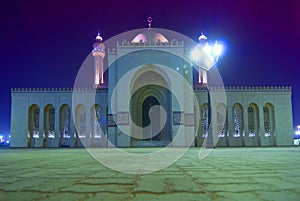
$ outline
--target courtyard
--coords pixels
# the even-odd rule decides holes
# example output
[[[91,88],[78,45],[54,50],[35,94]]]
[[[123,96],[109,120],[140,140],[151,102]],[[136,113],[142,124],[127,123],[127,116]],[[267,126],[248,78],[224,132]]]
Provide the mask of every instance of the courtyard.
[[[268,148],[216,148],[204,159],[198,159],[199,148],[190,148],[177,162],[162,170],[148,174],[128,174],[112,170],[97,161],[84,149],[0,149],[0,201],[23,200],[73,200],[85,200],[89,201],[110,200],[225,200],[295,200],[299,200],[300,194],[300,147],[270,147]],[[138,153],[153,152],[159,148],[132,148],[123,150]]]

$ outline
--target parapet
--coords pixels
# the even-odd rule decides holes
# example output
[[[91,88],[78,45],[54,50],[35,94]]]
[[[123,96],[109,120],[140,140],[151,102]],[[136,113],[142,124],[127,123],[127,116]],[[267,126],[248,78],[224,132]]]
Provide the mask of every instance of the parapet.
[[[183,41],[179,41],[173,40],[169,42],[142,42],[142,41],[138,43],[133,43],[129,41],[125,40],[121,41],[118,41],[117,43],[117,47],[183,47],[184,43]]]
[[[209,87],[195,86],[194,89],[196,91],[206,90],[209,89],[209,91],[224,91],[228,92],[232,91],[236,92],[241,91],[239,92],[246,91],[260,92],[273,91],[286,91],[290,92],[292,89],[292,87],[290,86],[224,86],[215,86]]]
[[[89,87],[78,87],[74,88],[70,87],[52,87],[44,88],[40,87],[42,88],[11,88],[11,92],[14,93],[18,93],[39,92],[50,92],[48,93],[54,92],[58,92],[62,93],[67,92],[97,92],[107,92],[108,89],[106,88],[97,88],[97,89]]]

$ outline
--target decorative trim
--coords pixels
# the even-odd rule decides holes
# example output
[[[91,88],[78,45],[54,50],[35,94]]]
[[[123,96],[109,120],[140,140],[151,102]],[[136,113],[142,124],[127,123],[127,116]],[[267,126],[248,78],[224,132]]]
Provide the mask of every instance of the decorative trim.
[[[204,87],[199,85],[195,85],[194,88],[195,91],[206,91],[207,89],[210,91],[224,91],[228,92],[233,91],[250,91],[248,92],[257,91],[264,91],[262,92],[271,91],[291,91],[293,87],[289,86],[224,86],[220,86]]]
[[[125,125],[129,125],[129,113],[127,112],[118,112],[118,114],[108,114],[107,119],[107,123],[108,127],[115,127]]]
[[[108,90],[108,88],[93,88],[89,87],[83,88],[84,87],[80,88],[59,87],[60,88],[56,87],[55,88],[53,87],[44,88],[40,87],[42,88],[11,88],[11,92],[107,92]]]
[[[184,125],[185,123],[185,116],[183,111],[173,111],[173,125]]]
[[[133,43],[130,41],[125,40],[123,41],[118,41],[117,44],[117,48],[122,47],[127,47],[125,48],[132,47],[165,47],[184,47],[184,45],[183,41],[176,41],[172,40],[171,42],[145,42]],[[107,51],[112,52],[112,50],[110,49]]]
[[[129,113],[127,112],[118,112],[117,117],[117,125],[129,125]]]
[[[107,119],[107,126],[110,127],[117,127],[117,125],[115,121],[116,118],[117,120],[117,118],[115,114],[108,114]]]

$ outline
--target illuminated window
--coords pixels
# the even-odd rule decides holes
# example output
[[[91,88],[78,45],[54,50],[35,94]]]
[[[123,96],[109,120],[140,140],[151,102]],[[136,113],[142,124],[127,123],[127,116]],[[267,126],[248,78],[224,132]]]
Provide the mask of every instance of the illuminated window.
[[[225,137],[226,135],[226,106],[223,104],[219,104],[217,107],[217,133],[218,137]]]
[[[55,111],[54,107],[50,106],[49,107],[46,112],[47,118],[46,116],[47,122],[47,134],[48,138],[55,138]]]
[[[62,137],[65,138],[69,138],[71,137],[70,130],[70,108],[66,105],[64,105],[61,110],[61,129]]]
[[[249,135],[247,136],[251,137],[255,137],[256,136],[255,123],[255,119],[254,108],[253,106],[249,106],[248,109],[248,129]]]
[[[233,137],[240,137],[242,132],[242,109],[240,105],[239,104],[235,104],[233,107],[233,128],[234,130]]]
[[[75,119],[76,117],[76,124],[75,124],[77,132],[77,136],[80,138],[85,138],[86,136],[86,114],[85,109],[83,105],[79,105],[76,110],[76,114]]]
[[[201,125],[202,137],[204,138],[208,137],[209,128],[208,113],[208,106],[209,105],[205,104],[201,107]]]
[[[263,108],[264,116],[264,125],[265,137],[267,137],[271,136],[272,132],[271,131],[271,117],[270,110],[268,106],[264,106]]]
[[[100,126],[101,119],[101,115],[102,111],[100,106],[97,104],[93,107],[92,108],[91,112],[92,118],[91,117],[92,123],[91,121],[92,125],[92,132],[93,138],[101,138],[101,134],[103,134],[103,133]]]
[[[33,109],[32,128],[32,134],[31,134],[33,138],[39,138],[39,116],[40,110],[38,107],[36,108]]]

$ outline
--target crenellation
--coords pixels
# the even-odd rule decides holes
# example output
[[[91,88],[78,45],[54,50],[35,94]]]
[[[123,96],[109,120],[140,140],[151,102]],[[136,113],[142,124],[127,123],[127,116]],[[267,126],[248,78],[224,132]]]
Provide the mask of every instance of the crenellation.
[[[182,41],[178,41],[164,42],[158,41],[160,42],[145,42],[133,43],[129,41],[124,40],[120,42],[119,40],[117,43],[117,47],[128,47],[126,48],[135,47],[183,47],[184,42]],[[109,51],[114,52],[110,48]]]

